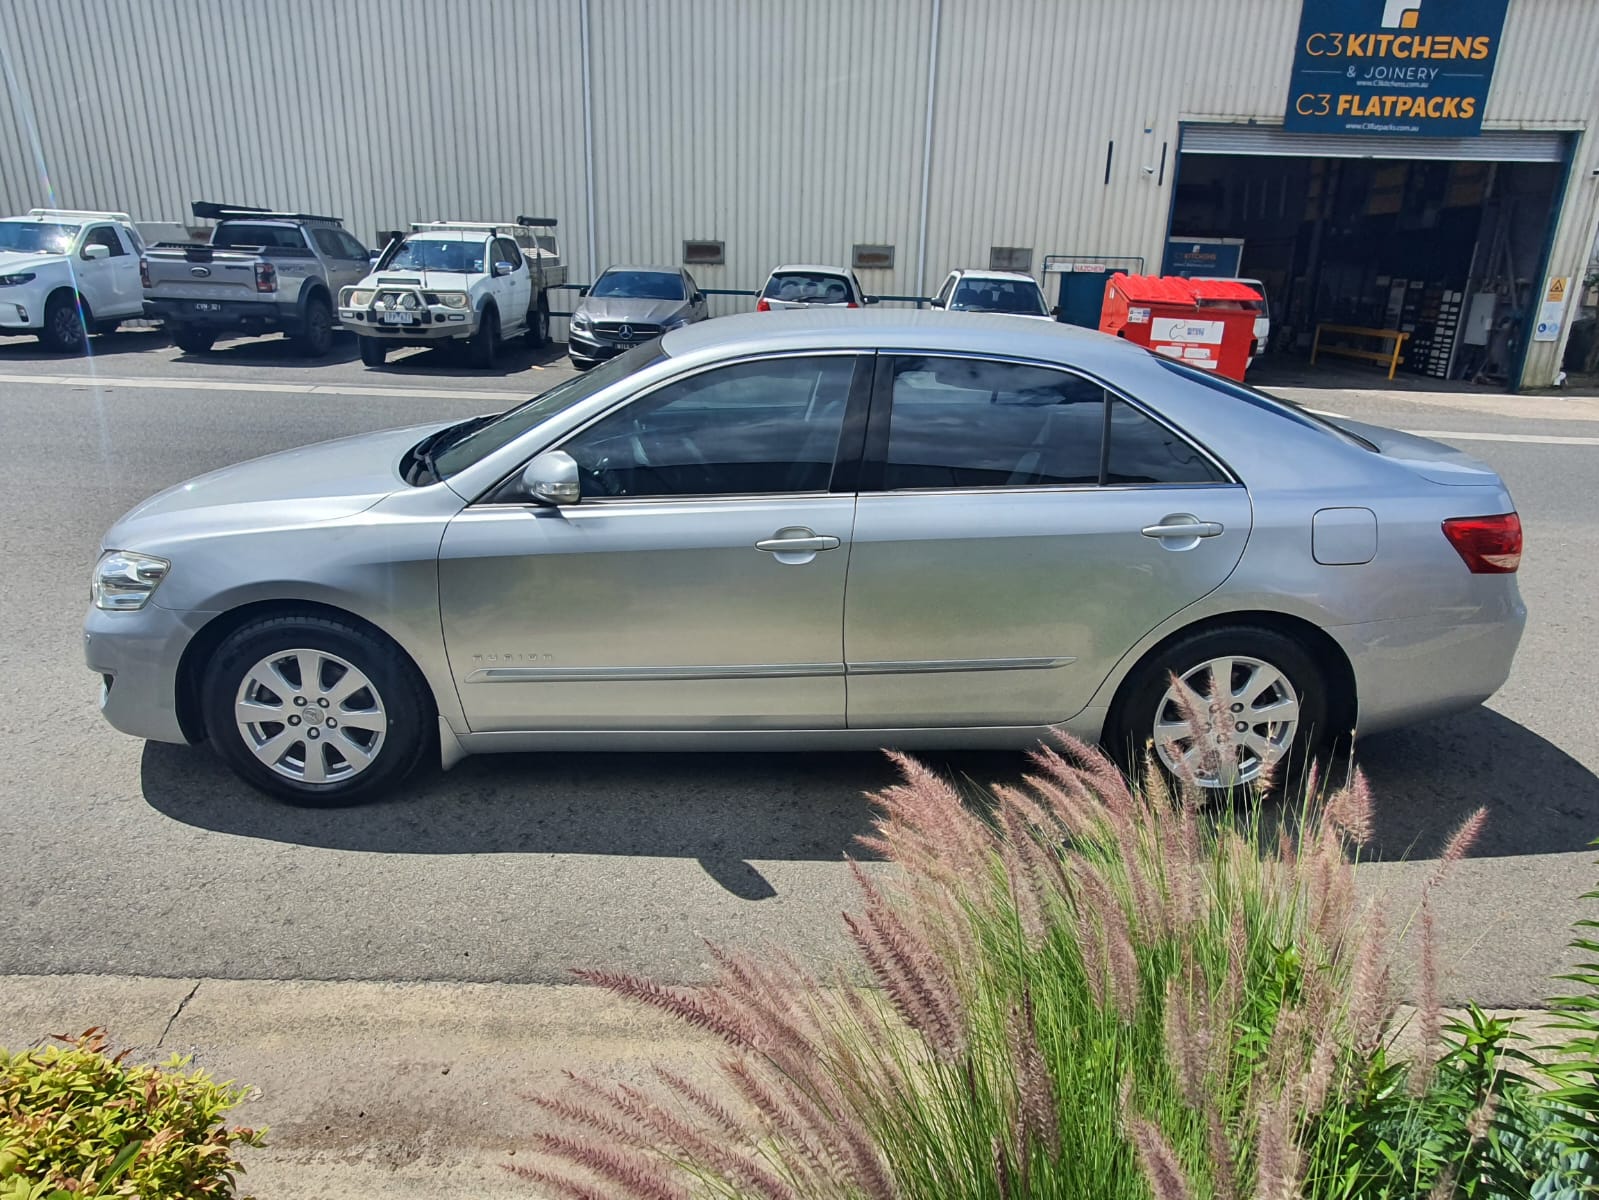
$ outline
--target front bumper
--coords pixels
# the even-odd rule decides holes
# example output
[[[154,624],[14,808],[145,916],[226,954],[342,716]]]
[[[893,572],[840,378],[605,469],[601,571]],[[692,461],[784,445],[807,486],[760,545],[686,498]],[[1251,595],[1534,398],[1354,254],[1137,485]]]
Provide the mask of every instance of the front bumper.
[[[568,352],[571,357],[591,363],[610,359],[650,340],[645,337],[625,342],[611,340],[602,335],[597,335],[591,332],[583,333],[568,329]]]
[[[196,632],[214,614],[172,611],[151,603],[134,612],[108,612],[91,606],[84,623],[84,648],[87,667],[101,676],[100,712],[119,731],[152,741],[187,743],[177,712],[177,680],[182,653]]]
[[[0,329],[16,331],[37,331],[43,327],[43,318],[46,295],[44,290],[31,284],[27,285],[0,288]]]
[[[477,331],[478,313],[470,309],[453,309],[439,304],[406,311],[414,320],[403,324],[385,322],[383,311],[372,307],[363,308],[342,306],[338,309],[340,325],[360,335],[398,343],[433,341],[441,339],[470,337]]]

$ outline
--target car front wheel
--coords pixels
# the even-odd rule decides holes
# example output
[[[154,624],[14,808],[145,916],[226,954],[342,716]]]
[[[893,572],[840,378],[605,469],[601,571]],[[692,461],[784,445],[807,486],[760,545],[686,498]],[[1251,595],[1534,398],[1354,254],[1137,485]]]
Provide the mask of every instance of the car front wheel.
[[[252,621],[227,637],[213,657],[203,683],[202,702],[209,741],[241,777],[258,789],[298,804],[331,805],[351,803],[374,797],[397,783],[415,768],[426,750],[431,701],[419,675],[394,644],[354,624],[310,614]]]
[[[1324,671],[1300,643],[1276,630],[1241,626],[1213,629],[1183,638],[1139,664],[1127,679],[1107,727],[1107,745],[1118,762],[1131,773],[1141,765],[1146,748],[1152,749],[1155,763],[1173,779],[1190,780],[1205,792],[1219,795],[1270,776],[1282,781],[1285,772],[1305,768],[1327,742],[1328,695]]]

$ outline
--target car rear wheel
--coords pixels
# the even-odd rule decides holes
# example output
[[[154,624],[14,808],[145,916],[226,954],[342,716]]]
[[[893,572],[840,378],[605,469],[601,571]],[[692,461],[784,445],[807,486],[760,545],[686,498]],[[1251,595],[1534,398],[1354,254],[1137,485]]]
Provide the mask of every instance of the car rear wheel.
[[[1107,724],[1107,744],[1113,756],[1131,775],[1141,765],[1146,748],[1152,749],[1156,765],[1173,779],[1191,779],[1205,792],[1219,795],[1259,781],[1266,772],[1280,780],[1308,765],[1327,743],[1328,695],[1324,672],[1303,645],[1277,630],[1247,626],[1210,629],[1181,639],[1141,662],[1128,677]]]
[[[291,339],[300,351],[310,357],[323,357],[331,350],[333,336],[332,325],[333,316],[330,300],[319,292],[307,300],[304,310],[302,326],[299,331],[291,335]]]
[[[208,352],[212,349],[217,335],[213,332],[196,328],[179,326],[171,328],[171,337],[175,344],[186,353],[198,354]]]
[[[86,306],[80,308],[79,302],[71,295],[61,292],[51,297],[46,304],[43,327],[38,335],[39,340],[46,348],[59,353],[80,353],[86,348],[89,318]]]
[[[547,297],[541,292],[537,298],[536,303],[530,312],[525,340],[529,349],[538,350],[543,348],[549,343],[550,315]]]
[[[361,359],[366,366],[377,367],[385,364],[387,355],[387,348],[380,340],[374,337],[358,337]]]
[[[419,674],[391,642],[351,623],[309,614],[265,619],[246,624],[223,641],[208,667],[203,682],[202,701],[208,740],[246,782],[267,793],[300,805],[339,805],[372,798],[401,780],[416,767],[426,748],[432,704]]]
[[[499,323],[496,310],[489,308],[481,314],[478,330],[470,342],[471,365],[480,369],[492,368],[497,357],[499,345]]]

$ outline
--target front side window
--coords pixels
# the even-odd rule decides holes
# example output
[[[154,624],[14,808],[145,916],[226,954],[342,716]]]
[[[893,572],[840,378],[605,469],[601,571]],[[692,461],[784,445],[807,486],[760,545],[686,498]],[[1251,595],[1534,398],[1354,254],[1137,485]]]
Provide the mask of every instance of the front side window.
[[[574,436],[561,447],[578,462],[584,497],[655,497],[825,492],[830,483],[856,361],[854,356],[772,358],[715,368],[664,386],[632,402]]]
[[[411,237],[406,239],[385,269],[442,271],[452,273],[485,274],[484,253],[488,242],[420,237]]]
[[[1070,373],[1026,365],[983,360],[937,357],[902,357],[892,363],[892,399],[882,484],[885,489],[932,489],[1097,484],[1100,472],[1100,450],[1104,420],[1104,389],[1095,382]]]
[[[123,256],[128,253],[113,226],[101,225],[92,228],[84,239],[84,247],[99,245],[107,247],[111,257]]]
[[[1225,478],[1205,455],[1184,438],[1092,380],[1065,370],[1001,361],[930,356],[894,358],[890,364],[891,396],[886,443],[881,450],[881,488],[888,490],[1225,483]]]
[[[510,263],[513,271],[522,264],[522,255],[513,240],[505,238],[498,238],[494,241],[496,260]]]
[[[631,270],[612,270],[604,273],[590,289],[590,295],[599,298],[674,300],[685,299],[683,277],[677,273]]]

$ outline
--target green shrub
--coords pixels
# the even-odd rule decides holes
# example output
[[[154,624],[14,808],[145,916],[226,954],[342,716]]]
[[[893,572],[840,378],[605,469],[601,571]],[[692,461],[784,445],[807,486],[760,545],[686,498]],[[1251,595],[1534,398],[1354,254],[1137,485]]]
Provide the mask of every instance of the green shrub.
[[[56,1038],[66,1045],[12,1053],[0,1049],[0,1200],[64,1200],[85,1197],[138,1197],[148,1200],[232,1196],[239,1165],[233,1154],[237,1145],[261,1145],[262,1132],[219,1124],[245,1095],[245,1089],[212,1081],[204,1072],[182,1073],[190,1060],[175,1056],[159,1067],[128,1064],[128,1051],[108,1056],[106,1034],[92,1028],[75,1038]]]

